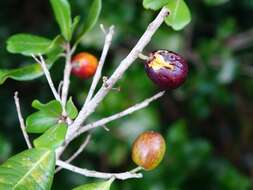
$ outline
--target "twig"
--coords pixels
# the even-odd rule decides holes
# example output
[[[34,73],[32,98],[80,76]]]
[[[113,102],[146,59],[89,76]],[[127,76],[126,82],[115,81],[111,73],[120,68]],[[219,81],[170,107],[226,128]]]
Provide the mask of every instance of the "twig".
[[[70,127],[70,132],[68,136],[71,136],[81,125],[91,113],[93,113],[98,105],[104,98],[117,81],[121,78],[124,73],[138,57],[139,53],[141,53],[145,47],[150,41],[155,32],[157,31],[160,26],[164,21],[164,20],[169,13],[168,9],[165,6],[160,12],[153,22],[149,25],[147,29],[136,45],[124,60],[123,60],[115,71],[110,78],[106,82],[108,86],[106,89],[103,85],[91,101],[85,106],[83,106],[77,117],[73,123]]]
[[[134,169],[129,172],[133,173],[136,173],[144,169],[143,167],[139,166]]]
[[[71,69],[72,69],[71,63],[71,59],[72,53],[70,47],[70,46],[68,43],[66,46],[66,60],[64,72],[64,76],[62,90],[61,99],[62,97],[62,104],[64,108],[65,108],[65,107],[67,100],[69,88],[70,80]]]
[[[39,55],[39,59],[34,55],[32,55],[32,56],[36,62],[38,62],[40,64],[45,75],[49,85],[54,96],[57,101],[61,102],[61,101],[60,97],[55,88],[49,71],[47,68],[44,58],[43,59],[42,55]]]
[[[65,161],[65,163],[69,163],[71,162],[77,157],[81,154],[90,141],[91,137],[90,133],[85,139],[81,146],[79,148],[70,158]],[[55,172],[56,173],[57,173],[63,168],[59,167],[58,167]]]
[[[25,126],[24,119],[23,119],[21,111],[20,106],[18,95],[18,92],[15,92],[14,98],[16,106],[16,108],[20,124],[21,129],[27,145],[29,149],[32,148],[32,145],[29,139],[29,137],[27,133],[25,128],[26,128]]]
[[[63,85],[63,81],[60,81],[59,85],[58,86],[58,94],[61,94],[62,87]]]
[[[102,119],[90,124],[88,124],[82,127],[72,135],[68,138],[67,138],[65,142],[65,146],[67,146],[71,141],[79,136],[84,133],[92,129],[103,126],[108,123],[112,121],[116,120],[125,116],[133,113],[148,106],[151,102],[156,100],[164,95],[165,91],[162,91],[151,97],[147,99],[142,102],[135,105],[123,111],[116,114]]]
[[[148,61],[150,58],[147,56],[141,53],[139,53],[138,58],[142,59],[143,60]]]
[[[87,104],[91,99],[94,93],[98,83],[101,77],[101,75],[104,63],[110,47],[112,40],[112,39],[114,32],[114,26],[111,26],[108,33],[106,34],[104,46],[101,57],[99,62],[98,67],[94,76],[94,78],[91,86],[87,97],[85,101],[84,108]],[[106,32],[104,28],[102,27],[103,32]]]
[[[113,178],[117,179],[124,180],[132,178],[141,178],[144,176],[140,173],[134,173],[130,171],[131,172],[115,173],[106,173],[94,171],[77,167],[73,165],[66,163],[62,161],[58,160],[55,164],[63,168],[71,171],[75,173],[77,173],[83,175],[87,177],[92,177],[104,179],[108,179]]]

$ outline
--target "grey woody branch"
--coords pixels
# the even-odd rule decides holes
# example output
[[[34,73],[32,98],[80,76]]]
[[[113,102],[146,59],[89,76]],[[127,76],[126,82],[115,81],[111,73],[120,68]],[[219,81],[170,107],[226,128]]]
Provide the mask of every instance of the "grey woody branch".
[[[94,171],[77,167],[73,165],[66,163],[62,161],[58,160],[55,164],[65,169],[72,171],[72,172],[80,174],[87,177],[93,177],[103,179],[108,179],[113,178],[117,179],[124,180],[132,178],[141,178],[144,176],[140,173],[135,173],[134,169],[133,171],[132,171],[120,173],[107,173]]]
[[[114,72],[110,78],[106,81],[106,85],[103,85],[93,98],[88,102],[86,106],[83,106],[77,117],[73,123],[70,127],[70,131],[69,136],[71,136],[74,132],[78,130],[82,124],[91,113],[93,113],[98,105],[105,97],[113,87],[116,82],[122,77],[125,72],[133,63],[138,57],[139,53],[141,53],[146,46],[151,40],[152,37],[164,21],[164,19],[168,16],[169,12],[167,8],[164,7],[160,12],[153,22],[150,23],[147,29],[139,40],[136,45],[131,51],[125,59],[121,61],[120,65],[118,67]]]
[[[114,32],[114,26],[111,26],[108,33],[106,33],[106,31],[103,26],[102,24],[101,27],[101,28],[103,32],[104,32],[106,36],[105,37],[105,42],[101,57],[100,58],[100,59],[95,75],[87,97],[85,101],[84,108],[91,99],[94,93],[98,83],[101,77],[102,71],[105,61],[106,58],[112,41],[112,39]]]
[[[20,124],[20,125],[24,138],[29,149],[32,148],[32,145],[29,139],[29,137],[26,131],[26,129],[23,117],[21,111],[19,100],[18,96],[18,92],[15,92],[14,98],[16,106],[16,108]]]
[[[84,141],[78,149],[70,158],[65,161],[65,163],[69,163],[71,162],[80,155],[89,143],[91,138],[91,137],[90,133],[85,139]],[[59,167],[58,167],[55,172],[56,173],[57,173],[63,168]]]
[[[169,12],[167,8],[162,8],[162,9],[155,19],[151,22],[144,33],[135,46],[126,57],[126,58],[121,61],[120,64],[109,79],[102,86],[98,91],[92,99],[92,97],[95,91],[98,82],[101,77],[102,66],[104,62],[103,58],[105,59],[111,42],[110,32],[106,35],[110,40],[105,42],[105,46],[109,46],[103,48],[104,57],[101,55],[100,65],[101,69],[97,73],[91,89],[90,90],[89,95],[87,99],[74,122],[70,125],[64,145],[58,148],[56,152],[58,160],[65,149],[70,142],[76,137],[80,134],[87,131],[99,126],[103,126],[107,123],[111,121],[132,113],[149,105],[149,103],[162,96],[165,92],[161,92],[150,98],[141,103],[129,108],[124,111],[109,117],[105,118],[87,126],[83,127],[81,133],[80,132],[82,124],[86,120],[88,116],[94,112],[96,108],[99,104],[105,97],[113,87],[118,80],[122,77],[125,72],[133,63],[137,59],[139,55],[150,41],[152,37],[164,21],[164,19],[168,16]],[[102,178],[105,179],[115,178],[123,180],[131,178],[141,178],[143,174],[139,173],[135,173],[140,170],[118,173],[106,173],[88,170],[77,167],[59,160],[55,163],[60,167],[88,177]],[[111,33],[113,33],[113,29],[111,29]]]
[[[66,44],[66,52],[65,56],[66,60],[65,65],[63,81],[62,90],[61,98],[62,102],[62,105],[65,109],[65,107],[67,100],[69,88],[70,82],[70,76],[72,67],[71,66],[71,60],[72,52],[70,48],[70,44]]]
[[[54,85],[49,71],[45,62],[44,57],[43,59],[42,55],[39,55],[38,58],[34,55],[32,55],[32,56],[37,63],[39,63],[45,75],[48,82],[49,86],[50,87],[52,92],[54,96],[57,101],[61,102],[61,100],[59,94],[58,94]]]
[[[70,143],[71,141],[79,136],[84,133],[90,130],[98,127],[102,127],[106,124],[110,122],[131,114],[137,111],[146,107],[152,102],[156,100],[164,95],[165,91],[162,91],[147,99],[142,102],[135,105],[123,111],[108,117],[102,119],[90,124],[88,124],[82,127],[66,140],[66,145]]]

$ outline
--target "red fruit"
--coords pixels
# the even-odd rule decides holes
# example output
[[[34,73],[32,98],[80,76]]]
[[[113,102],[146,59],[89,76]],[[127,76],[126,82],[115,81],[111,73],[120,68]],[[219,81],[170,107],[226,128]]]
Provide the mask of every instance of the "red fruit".
[[[178,54],[171,51],[165,50],[160,50],[150,53],[149,58],[149,59],[145,64],[145,68],[148,75],[151,80],[162,89],[166,90],[167,89],[174,89],[182,85],[185,80],[186,80],[188,73],[188,66],[186,61],[179,55]]]
[[[95,73],[97,68],[98,62],[97,58],[93,55],[89,53],[85,52],[80,52],[82,53],[79,53],[73,57],[71,62],[72,64],[72,73],[76,76],[85,79],[92,77]]]
[[[147,132],[145,132],[140,135],[135,141],[132,148],[132,159],[137,165],[142,167],[146,170],[151,170],[157,167],[162,160],[164,156],[166,148],[166,144],[164,139],[159,133],[151,131]]]

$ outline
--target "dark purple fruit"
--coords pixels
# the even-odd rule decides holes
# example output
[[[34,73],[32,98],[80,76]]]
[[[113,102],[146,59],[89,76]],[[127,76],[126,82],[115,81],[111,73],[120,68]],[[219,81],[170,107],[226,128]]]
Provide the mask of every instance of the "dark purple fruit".
[[[187,63],[181,56],[174,52],[166,50],[159,50],[149,54],[149,59],[145,64],[145,68],[148,75],[151,80],[162,89],[166,90],[167,89],[174,89],[182,85],[186,79],[188,74],[188,67]]]
[[[157,167],[162,160],[164,156],[166,148],[166,144],[164,139],[159,133],[151,131],[147,132],[145,132],[140,135],[135,141],[132,148],[132,160],[139,166],[140,166],[146,170],[151,170]]]

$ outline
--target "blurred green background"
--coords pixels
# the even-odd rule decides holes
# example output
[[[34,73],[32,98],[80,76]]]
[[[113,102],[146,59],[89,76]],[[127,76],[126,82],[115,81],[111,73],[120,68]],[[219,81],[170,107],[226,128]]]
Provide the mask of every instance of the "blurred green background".
[[[130,158],[131,143],[142,132],[148,130],[160,131],[167,140],[167,150],[165,159],[156,170],[149,172],[144,172],[144,178],[139,180],[116,181],[111,190],[245,190],[252,189],[253,171],[253,43],[253,0],[193,0],[187,2],[191,9],[193,18],[191,24],[183,31],[175,32],[165,25],[162,26],[146,49],[145,53],[158,49],[167,49],[175,51],[183,55],[189,61],[190,73],[188,79],[184,85],[175,91],[168,91],[164,97],[143,110],[107,125],[111,129],[110,133],[100,128],[92,131],[92,140],[86,150],[73,163],[79,166],[97,170],[114,172],[128,170],[135,167]],[[18,55],[9,55],[5,49],[5,41],[12,34],[25,32],[52,37],[58,33],[58,28],[53,18],[48,0],[9,0],[0,2],[0,68],[14,68],[24,64],[32,63],[33,61]],[[19,126],[13,99],[14,91],[19,90],[23,114],[27,116],[34,111],[30,106],[33,99],[38,99],[44,102],[50,101],[52,96],[44,77],[28,82],[17,82],[10,79],[0,87],[0,163],[26,148]],[[102,13],[99,22],[108,27],[113,23],[116,28],[116,32],[103,74],[108,77],[134,45],[149,23],[155,17],[155,13],[143,9],[141,0],[104,0]],[[89,119],[91,121],[107,116],[122,110],[154,94],[158,90],[146,76],[141,60],[137,60],[126,73],[117,85],[121,88],[120,92],[112,91]],[[55,178],[53,189],[70,189],[75,186],[94,180],[66,171],[61,171]],[[99,57],[103,44],[103,35],[98,26],[84,39],[77,51],[89,51]],[[91,80],[83,81],[72,77],[70,93],[76,104],[80,108],[87,94]],[[70,0],[75,15],[81,13],[84,17],[92,0]],[[56,85],[61,80],[64,63],[61,59],[51,70]],[[85,136],[73,142],[66,152],[65,158],[69,157],[82,141]]]

